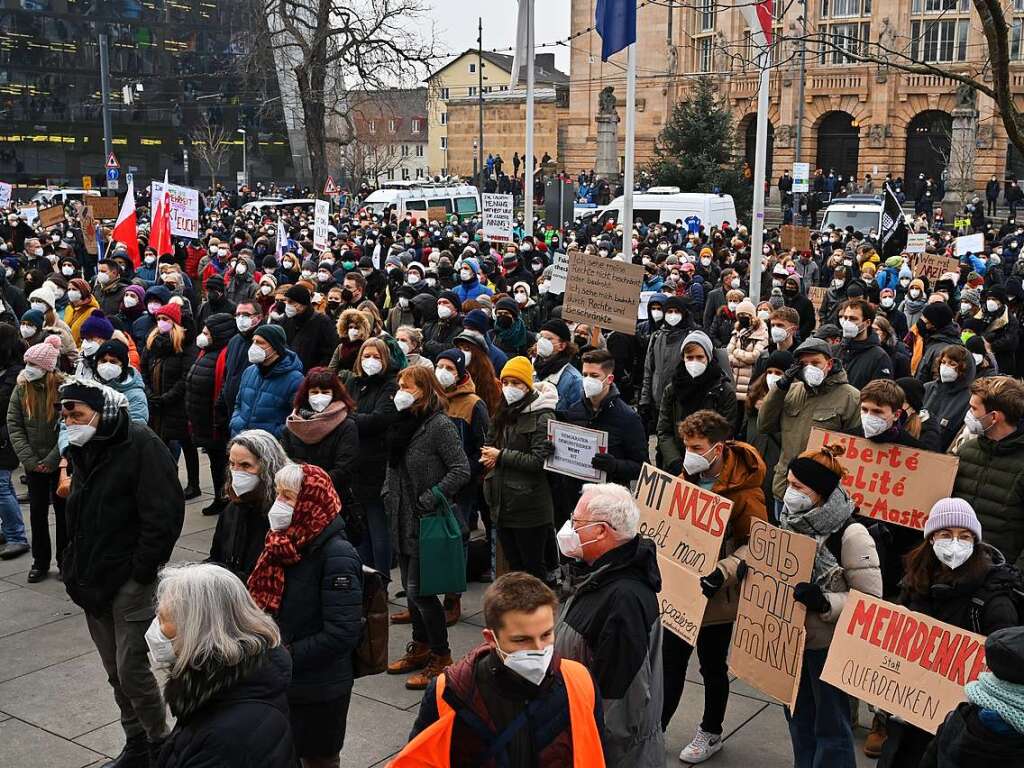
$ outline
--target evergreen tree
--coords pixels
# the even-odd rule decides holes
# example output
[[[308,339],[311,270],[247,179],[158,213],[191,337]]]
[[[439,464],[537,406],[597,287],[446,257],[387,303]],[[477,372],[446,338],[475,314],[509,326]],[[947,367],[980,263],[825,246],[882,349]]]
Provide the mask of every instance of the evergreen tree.
[[[751,200],[750,186],[743,179],[741,164],[735,153],[736,139],[732,115],[728,108],[716,95],[714,82],[710,76],[702,76],[696,82],[696,86],[689,98],[675,106],[669,121],[659,135],[655,147],[655,156],[648,170],[657,185],[678,186],[681,192],[722,193],[732,195],[740,219],[748,218]]]

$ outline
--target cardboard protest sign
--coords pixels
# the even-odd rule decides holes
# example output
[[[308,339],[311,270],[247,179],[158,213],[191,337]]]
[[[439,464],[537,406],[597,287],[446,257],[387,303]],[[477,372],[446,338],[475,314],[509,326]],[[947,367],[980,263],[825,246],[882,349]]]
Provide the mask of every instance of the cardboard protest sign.
[[[806,634],[804,624],[806,608],[794,599],[794,589],[797,583],[809,581],[817,547],[812,538],[781,529],[760,520],[753,520],[746,559],[748,571],[741,585],[740,600],[733,632],[729,657],[729,669],[746,682],[790,707],[794,707],[799,685]]]
[[[927,278],[932,284],[947,272],[959,273],[959,260],[936,254],[920,253],[912,256],[909,265],[915,277]]]
[[[783,225],[780,230],[780,242],[783,249],[787,249],[795,248],[800,251],[810,251],[810,228],[793,225]]]
[[[951,496],[959,461],[957,456],[935,453],[893,444],[874,443],[864,438],[812,428],[806,450],[815,450],[824,445],[842,445],[846,450],[837,458],[847,472],[842,484],[856,505],[860,515],[922,531],[931,508],[937,500]]]
[[[964,685],[986,671],[984,637],[852,589],[837,623],[821,679],[850,694],[931,733],[936,733],[948,713],[965,700]]]
[[[49,228],[55,226],[64,222],[65,218],[65,212],[63,204],[58,204],[49,207],[40,209],[38,214],[40,225],[44,228]]]
[[[909,254],[924,253],[927,247],[929,236],[926,234],[915,233],[913,234],[908,234],[906,247],[904,248],[904,252]]]
[[[83,236],[85,251],[91,255],[98,255],[98,245],[96,239],[96,224],[92,210],[89,206],[83,205],[78,207],[78,216]]]
[[[543,468],[584,481],[603,483],[606,479],[606,472],[594,468],[591,463],[595,455],[607,452],[608,434],[603,431],[590,429],[562,422],[549,420],[547,430],[548,438],[555,448],[555,453],[545,461]]]
[[[827,291],[827,287],[815,286],[809,287],[808,297],[814,308],[816,316],[817,315],[826,297]]]
[[[513,196],[508,194],[482,193],[481,197],[482,205],[482,226],[483,238],[492,242],[512,242],[513,236]]]
[[[198,238],[199,226],[198,219],[199,213],[198,190],[168,183],[167,187],[169,202],[169,208],[170,230],[173,237]],[[151,199],[156,201],[164,194],[164,187],[163,182],[153,181],[151,185]]]
[[[92,209],[93,216],[97,219],[116,219],[119,213],[120,206],[116,197],[89,197],[88,204]]]
[[[733,506],[732,501],[644,463],[634,494],[640,513],[639,534],[653,539],[658,551],[658,562],[662,577],[662,588],[659,594],[662,625],[691,645],[695,645],[708,601],[700,589],[699,578],[713,571],[717,563]]]
[[[968,254],[983,254],[985,250],[983,233],[977,233],[975,234],[965,235],[955,238],[954,243],[954,255],[958,257]]]
[[[444,206],[432,206],[427,209],[427,217],[428,222],[436,221],[443,224],[447,222],[448,212]]]
[[[589,255],[582,252],[574,252],[570,257],[562,315],[565,320],[584,323],[632,335],[636,332],[637,307],[644,273],[644,266]]]

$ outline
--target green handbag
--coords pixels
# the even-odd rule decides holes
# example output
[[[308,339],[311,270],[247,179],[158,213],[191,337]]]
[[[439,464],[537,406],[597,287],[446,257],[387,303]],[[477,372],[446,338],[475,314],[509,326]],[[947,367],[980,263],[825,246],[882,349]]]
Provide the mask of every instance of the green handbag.
[[[449,502],[436,486],[431,489],[435,502],[435,514],[422,516],[419,522],[419,578],[418,593],[423,596],[462,593],[467,589],[465,555],[460,527]]]

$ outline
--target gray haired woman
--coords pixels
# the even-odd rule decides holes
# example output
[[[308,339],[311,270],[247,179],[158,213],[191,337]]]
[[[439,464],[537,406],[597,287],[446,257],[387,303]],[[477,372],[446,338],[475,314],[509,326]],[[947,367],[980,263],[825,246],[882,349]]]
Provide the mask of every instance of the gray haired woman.
[[[433,362],[422,354],[424,336],[420,329],[409,325],[402,325],[396,330],[395,337],[408,362],[408,367],[421,366],[433,370],[434,366]]]
[[[215,765],[219,768],[289,768],[295,763],[286,692],[291,679],[291,657],[281,646],[281,637],[275,622],[255,604],[242,582],[224,568],[211,564],[170,565],[161,572],[157,593],[157,614],[145,636],[153,664],[167,668],[164,697],[177,723],[150,765],[166,768],[182,766]]]
[[[266,430],[243,430],[228,443],[228,466],[230,476],[225,489],[228,503],[219,516],[208,560],[224,566],[244,582],[251,572],[262,550],[269,526],[267,514],[275,499],[275,474],[290,461],[278,440]]]

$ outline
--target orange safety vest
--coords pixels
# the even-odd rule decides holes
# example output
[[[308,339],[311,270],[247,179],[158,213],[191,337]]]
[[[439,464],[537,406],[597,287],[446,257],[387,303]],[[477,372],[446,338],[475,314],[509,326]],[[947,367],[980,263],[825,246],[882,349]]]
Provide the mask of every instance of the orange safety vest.
[[[595,691],[591,677],[586,667],[574,661],[561,659],[561,673],[566,686],[568,697],[574,768],[604,768],[605,764],[600,738],[593,714],[595,702]],[[436,680],[436,699],[439,718],[410,741],[394,760],[389,764],[389,768],[447,768],[450,764],[450,750],[453,727],[457,714],[443,699],[445,677],[442,673]]]

